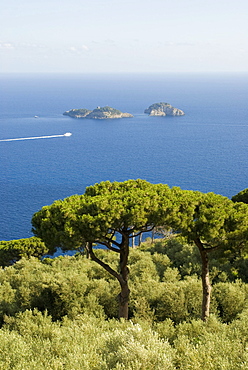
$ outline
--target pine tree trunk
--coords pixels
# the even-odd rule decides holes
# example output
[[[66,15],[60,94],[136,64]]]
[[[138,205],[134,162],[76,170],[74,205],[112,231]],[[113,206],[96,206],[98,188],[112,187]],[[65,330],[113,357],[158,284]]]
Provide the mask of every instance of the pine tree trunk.
[[[203,290],[202,307],[202,320],[205,321],[208,319],[210,311],[211,288],[211,286],[209,276],[209,266],[208,255],[206,251],[201,252],[202,260],[202,286]]]
[[[92,243],[88,243],[88,251],[91,258],[94,261],[104,268],[108,272],[118,280],[121,288],[121,292],[118,296],[119,308],[119,318],[128,319],[128,307],[130,291],[128,285],[129,270],[127,264],[128,264],[129,248],[129,233],[127,233],[122,235],[122,241],[120,245],[120,255],[119,272],[114,270],[107,264],[99,259],[95,254],[92,247]]]
[[[211,291],[211,285],[209,275],[209,263],[208,252],[203,246],[200,240],[195,241],[195,242],[200,252],[202,263],[202,289],[203,293],[202,298],[202,320],[206,322],[208,318],[210,313],[210,309]]]
[[[129,237],[128,233],[122,235],[122,241],[120,251],[120,273],[121,279],[120,283],[121,287],[121,291],[118,297],[119,299],[119,318],[129,319],[128,318],[128,307],[130,291],[128,285],[129,270],[127,265],[128,261],[129,251]]]
[[[129,297],[130,291],[128,287],[128,284],[126,284],[121,287],[121,291],[118,297],[119,303],[119,318],[129,319],[128,318],[128,309]]]

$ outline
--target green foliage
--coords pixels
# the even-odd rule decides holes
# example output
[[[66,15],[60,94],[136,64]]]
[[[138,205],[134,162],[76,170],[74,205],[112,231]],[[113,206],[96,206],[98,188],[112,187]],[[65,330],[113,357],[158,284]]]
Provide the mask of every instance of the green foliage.
[[[35,213],[32,219],[33,231],[35,235],[41,237],[49,248],[53,251],[58,246],[65,250],[79,248],[85,245],[86,242],[97,242],[106,245],[110,240],[115,243],[115,235],[125,230],[129,234],[145,231],[156,222],[164,222],[168,217],[169,212],[171,212],[170,201],[170,188],[166,185],[153,185],[144,180],[127,180],[121,183],[105,181],[87,188],[84,195],[75,195],[65,199],[54,202],[51,206],[45,206],[39,212]]]
[[[246,256],[244,257],[242,259],[242,257],[235,259],[234,264],[235,268],[235,272],[238,271],[237,278],[238,278],[247,283],[248,283],[248,256]]]
[[[189,242],[196,242],[198,239],[204,249],[214,249],[224,247],[229,247],[233,245],[237,245],[246,239],[247,235],[247,231],[248,209],[247,205],[239,203],[235,204],[228,198],[212,193],[205,194],[198,192],[183,191],[177,188],[173,190],[180,206],[177,208],[177,214],[174,219],[174,229],[180,231],[182,236],[186,237]]]
[[[206,337],[197,338],[191,341],[184,335],[180,336],[174,343],[175,348],[177,352],[176,360],[175,362],[176,366],[180,366],[180,369],[194,369],[211,370],[220,369],[224,370],[241,369],[245,370],[247,366],[247,353],[244,351],[243,346],[238,340],[235,341],[228,338],[220,332],[208,334]]]
[[[87,311],[91,309],[93,314],[98,315],[104,315],[103,308],[99,303],[99,294],[95,295],[91,292],[93,288],[94,281],[89,281],[87,274],[89,267],[87,264],[88,260],[82,258],[80,259],[66,257],[52,260],[50,264],[39,262],[35,260],[21,260],[13,266],[6,269],[0,276],[0,284],[6,287],[7,282],[10,285],[9,290],[8,301],[6,301],[6,295],[4,291],[2,292],[3,296],[0,297],[0,311],[3,317],[4,314],[13,314],[20,311],[36,308],[42,311],[46,311],[52,316],[54,320],[60,319],[66,315],[73,317],[78,314]],[[104,294],[104,299],[109,296]]]
[[[6,315],[12,316],[19,312],[36,308],[42,312],[46,311],[55,320],[60,320],[66,315],[71,318],[75,318],[79,314],[86,313],[101,317],[116,318],[118,305],[116,298],[118,294],[118,282],[100,266],[80,255],[75,257],[60,257],[53,259],[46,259],[41,262],[32,258],[28,260],[23,259],[12,266],[0,271],[0,321]],[[185,270],[181,271],[173,265],[177,260],[170,260],[166,254],[152,253],[131,248],[129,261],[131,294],[130,299],[130,317],[141,318],[152,321],[162,321],[168,318],[177,323],[187,320],[200,317],[201,305],[201,279],[195,275],[185,275]],[[247,308],[248,291],[245,283],[224,281],[213,284],[213,301],[211,307],[211,312],[217,314],[224,321],[232,321]],[[95,253],[104,261],[114,268],[118,263],[118,256],[106,250],[99,250]]]
[[[245,284],[240,281],[236,281],[235,283],[218,283],[214,285],[213,290],[213,296],[217,303],[217,308],[220,316],[224,322],[230,322],[237,318],[239,314],[243,312],[248,306],[248,288]]]
[[[128,264],[130,239],[144,232],[151,231],[154,226],[164,224],[174,211],[171,206],[170,191],[168,185],[153,185],[146,181],[138,179],[139,180],[129,180],[121,183],[117,182],[112,183],[107,181],[87,188],[84,195],[68,197],[63,201],[56,201],[50,206],[44,207],[32,217],[33,233],[42,239],[52,252],[59,246],[64,250],[86,247],[91,259],[97,263],[118,280],[121,289],[119,297],[119,316],[128,318],[128,307],[130,291],[128,284],[129,269]],[[119,268],[115,269],[97,257],[92,248],[93,243],[101,244],[119,254]]]
[[[186,276],[192,275],[196,274],[199,278],[201,274],[201,262],[199,252],[197,248],[194,244],[188,244],[183,238],[173,237],[175,238],[160,240],[160,239],[153,241],[155,242],[151,245],[144,243],[141,247],[142,250],[146,250],[153,254],[165,255],[169,260],[172,267],[178,269],[179,273],[182,278]]]
[[[79,315],[73,320],[66,318],[61,322],[53,322],[47,313],[42,314],[36,310],[29,310],[19,314],[14,318],[7,318],[4,326],[0,331],[0,370],[36,370],[82,370],[110,370],[114,369],[145,370],[161,369],[206,370],[222,369],[227,370],[239,369],[243,370],[247,369],[248,359],[247,351],[248,339],[248,317],[246,313],[228,325],[221,323],[215,317],[211,317],[206,324],[198,319],[174,325],[169,319],[154,325],[143,320],[137,324],[127,321],[106,320],[87,315]]]
[[[86,117],[90,112],[91,114],[91,110],[86,109],[82,108],[80,109],[73,109],[69,111],[64,112],[63,115],[67,115],[74,118],[82,118]]]
[[[241,191],[237,194],[235,195],[231,198],[233,202],[242,202],[248,204],[248,188],[245,189]]]
[[[104,106],[106,107],[99,107],[95,109],[86,116],[86,118],[100,119],[105,118],[110,118],[114,116],[119,116],[123,113],[122,112],[118,110],[108,106]]]
[[[103,107],[98,107],[92,111],[93,110],[83,109],[73,109],[69,111],[64,112],[63,114],[75,118],[82,118],[97,119],[118,118],[122,117],[123,113],[121,111],[111,107],[107,106]],[[130,115],[125,115],[131,117],[132,115],[128,114]]]
[[[83,256],[61,257],[40,261],[32,258],[28,260],[23,259],[15,264],[0,271],[0,314],[3,325],[0,331],[0,369],[6,370],[61,369],[75,370],[82,369],[128,369],[132,370],[169,369],[243,369],[247,369],[248,321],[248,287],[240,281],[214,283],[212,311],[219,317],[210,316],[206,324],[199,320],[201,308],[201,280],[196,276],[182,275],[177,268],[173,266],[174,262],[165,253],[159,254],[154,246],[152,253],[131,248],[129,261],[131,294],[130,307],[130,317],[132,321],[117,321],[113,318],[116,314],[117,304],[115,297],[118,292],[118,283],[98,265]],[[96,255],[114,268],[118,262],[118,256],[106,250],[98,250]],[[177,243],[169,243],[169,253],[173,259],[172,249],[177,247],[177,252],[181,253]],[[162,242],[157,241],[159,249]],[[163,252],[167,251],[165,242]]]
[[[11,265],[23,257],[30,258],[31,256],[39,258],[47,253],[48,253],[48,249],[42,240],[36,237],[30,237],[32,238],[14,240],[8,241],[0,241],[0,266],[4,267]]]
[[[186,242],[184,238],[179,237],[175,237],[170,239],[155,239],[153,244],[148,240],[147,242],[143,242],[139,250],[146,251],[153,255],[164,256],[170,261],[170,266],[177,269],[180,275],[180,278],[184,278],[188,276],[195,275],[199,278],[201,277],[201,261],[199,252],[195,244],[190,244]],[[222,282],[233,282],[238,279],[248,283],[248,259],[246,253],[240,253],[240,250],[228,249],[222,249],[224,248],[211,252],[210,267],[210,275],[213,283]]]
[[[164,282],[160,288],[159,286],[159,291],[156,297],[153,297],[151,304],[151,308],[155,309],[155,317],[157,321],[162,321],[168,319],[172,319],[175,323],[179,323],[180,321],[187,320],[190,318],[199,318],[201,310],[201,282],[195,278],[191,278],[183,281],[172,281]]]
[[[131,271],[130,278],[136,281],[140,281],[141,283],[146,282],[149,280],[155,281],[159,281],[159,277],[157,269],[150,254],[148,253],[140,253],[139,250],[135,250],[130,252],[129,266],[131,267]]]
[[[82,315],[72,322],[66,319],[60,324],[52,322],[50,316],[42,315],[36,311],[28,311],[19,315],[13,320],[8,321],[1,333],[0,352],[0,368],[5,370],[14,369],[37,370],[46,369],[51,370],[60,369],[75,370],[84,369],[88,370],[133,369],[174,369],[173,362],[174,350],[165,339],[161,339],[149,326],[145,329],[140,325],[129,322],[105,321]],[[10,345],[12,339],[14,343]]]
[[[79,248],[88,245],[88,250],[93,260],[99,264],[119,281],[121,288],[120,305],[123,309],[121,316],[127,318],[127,307],[129,299],[128,274],[129,238],[157,227],[163,227],[167,230],[173,230],[190,243],[182,247],[172,237],[167,245],[169,258],[171,258],[169,246],[176,256],[173,268],[177,269],[182,277],[194,273],[199,276],[201,270],[203,289],[202,317],[204,321],[209,315],[210,297],[209,264],[209,253],[218,250],[233,252],[247,245],[248,231],[247,223],[248,217],[248,206],[240,203],[234,203],[228,198],[212,193],[202,194],[204,193],[182,190],[177,187],[171,189],[166,185],[159,184],[155,185],[139,179],[125,181],[121,183],[105,181],[87,188],[84,195],[70,197],[62,201],[58,201],[36,213],[32,220],[34,234],[42,239],[51,250],[59,246],[65,250]],[[118,253],[120,270],[114,269],[96,257],[91,247],[92,243],[101,244]],[[141,279],[146,275],[146,270],[153,270],[144,259],[135,268],[141,272],[134,273]],[[222,275],[219,271],[213,270],[214,276],[223,281],[227,278],[225,270]],[[168,273],[160,265],[160,276],[168,277]],[[195,252],[196,248],[191,246],[193,242],[198,249],[198,258]],[[236,273],[233,268],[232,272],[234,277]],[[201,259],[201,265],[199,265],[199,255]],[[176,270],[174,270],[174,278],[176,278]]]
[[[152,185],[143,180],[130,180],[122,183],[106,181],[87,188],[84,196],[77,195],[58,201],[36,213],[32,219],[35,235],[42,237],[51,252],[60,246],[63,250],[74,249],[82,250],[88,242],[100,242],[111,250],[97,250],[90,256],[96,258],[91,260],[79,254],[73,257],[62,257],[40,261],[34,258],[28,259],[23,258],[13,265],[0,270],[0,319],[3,326],[0,330],[0,369],[100,369],[133,369],[194,369],[246,369],[248,364],[247,345],[248,320],[247,255],[246,251],[248,207],[240,202],[235,203],[222,196],[182,190],[178,188],[169,189],[167,185]],[[212,250],[211,273],[213,284],[213,299],[210,319],[204,323],[198,320],[201,314],[201,260],[198,255],[206,249]],[[126,248],[126,270],[130,271],[129,284],[131,290],[129,318],[134,321],[116,321],[118,285],[121,277],[115,278],[122,260],[121,252]],[[150,239],[138,249],[129,248],[128,240],[133,234],[145,231],[157,225],[176,232],[175,236],[162,240],[156,240],[153,245]],[[23,254],[18,257],[29,257],[28,248],[20,247]],[[101,264],[95,264],[95,260],[100,260]],[[123,239],[120,243],[117,234]],[[111,249],[119,253],[112,254]]]
[[[101,112],[100,113],[104,112],[108,112],[112,114],[121,114],[121,111],[111,107],[107,106],[103,107],[99,107],[93,110],[94,114],[95,113]]]

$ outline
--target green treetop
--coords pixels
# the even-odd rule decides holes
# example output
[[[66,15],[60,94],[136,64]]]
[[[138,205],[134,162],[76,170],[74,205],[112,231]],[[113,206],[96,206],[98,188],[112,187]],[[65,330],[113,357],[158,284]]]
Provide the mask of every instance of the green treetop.
[[[75,195],[60,201],[56,201],[52,205],[44,207],[34,215],[32,221],[34,234],[42,239],[51,252],[58,247],[67,250],[85,248],[92,260],[96,262],[118,280],[121,288],[119,296],[119,317],[128,318],[128,304],[130,292],[128,282],[129,271],[128,263],[130,239],[135,237],[144,232],[150,231],[159,226],[174,230],[177,235],[185,236],[189,241],[194,242],[200,253],[202,264],[202,284],[203,288],[202,311],[202,319],[206,320],[209,315],[211,288],[209,277],[209,253],[217,249],[239,248],[246,242],[248,234],[248,206],[241,203],[234,203],[227,198],[213,193],[204,194],[199,192],[184,191],[179,188],[170,189],[167,185],[157,184],[151,184],[143,180],[131,180],[123,182],[103,182],[87,188],[84,195]],[[96,256],[93,249],[93,242],[102,245],[119,255],[119,269],[115,270]]]
[[[211,286],[209,276],[209,253],[219,249],[241,248],[246,242],[248,235],[248,207],[239,203],[235,204],[227,198],[213,193],[209,193],[205,194],[197,192],[181,191],[176,189],[177,203],[181,204],[183,208],[178,207],[177,215],[174,220],[174,229],[178,231],[190,241],[195,243],[199,250],[201,256],[202,266],[202,285],[203,289],[202,310],[202,319],[205,320],[208,318],[209,314],[211,291]]]
[[[235,195],[231,198],[233,202],[242,202],[248,204],[248,188],[245,189],[241,191],[237,194]]]
[[[68,197],[63,201],[57,201],[50,206],[44,207],[34,215],[32,221],[34,234],[42,238],[51,251],[60,246],[64,250],[86,247],[91,258],[118,280],[121,290],[119,297],[119,317],[128,318],[128,308],[129,294],[128,277],[129,273],[128,262],[130,240],[141,233],[150,231],[160,222],[166,220],[166,211],[171,212],[172,208],[169,200],[170,188],[165,185],[154,185],[142,180],[130,180],[122,183],[105,181],[87,188],[84,195]],[[96,257],[92,247],[93,243],[100,244],[119,254],[119,270],[115,271],[108,265]],[[163,203],[163,211],[161,205]]]
[[[22,239],[6,241],[0,241],[0,266],[5,267],[11,265],[22,258],[22,257],[29,258],[32,256],[39,258],[48,253],[48,249],[45,245],[40,239],[35,237],[30,238]]]

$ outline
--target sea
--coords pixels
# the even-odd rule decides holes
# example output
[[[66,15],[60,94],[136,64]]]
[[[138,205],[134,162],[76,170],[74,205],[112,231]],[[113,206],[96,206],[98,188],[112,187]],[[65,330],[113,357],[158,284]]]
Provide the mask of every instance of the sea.
[[[248,186],[248,111],[247,107],[248,91],[248,74],[190,74],[119,74],[91,75],[63,74],[10,74],[0,75],[0,240],[8,240],[32,237],[31,216],[44,206],[74,194],[83,194],[87,186],[103,181],[124,181],[130,179],[144,179],[152,183],[162,183],[187,189],[218,193],[230,198]],[[75,108],[85,108],[92,109],[105,105],[133,114],[133,118],[101,120],[74,119],[63,115],[65,111]],[[184,116],[168,117],[150,117],[143,113],[145,109],[155,102],[166,102],[184,111]],[[44,137],[39,139],[2,141],[7,139],[28,138],[31,137]],[[72,136],[60,136],[69,131]],[[43,138],[54,135],[59,137]]]

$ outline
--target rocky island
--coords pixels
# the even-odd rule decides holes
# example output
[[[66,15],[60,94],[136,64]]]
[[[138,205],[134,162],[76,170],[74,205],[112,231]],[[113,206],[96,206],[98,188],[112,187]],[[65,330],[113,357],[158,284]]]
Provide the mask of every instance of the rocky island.
[[[181,110],[172,106],[173,105],[171,105],[167,103],[162,102],[158,103],[155,103],[150,106],[143,112],[150,115],[148,116],[165,116],[169,115],[170,116],[178,116],[185,115],[185,113]]]
[[[116,109],[106,106],[104,107],[98,107],[92,111],[87,109],[74,109],[64,112],[63,115],[67,115],[73,118],[77,118],[96,119],[110,119],[125,118],[132,117],[134,116],[128,113],[124,113]]]

